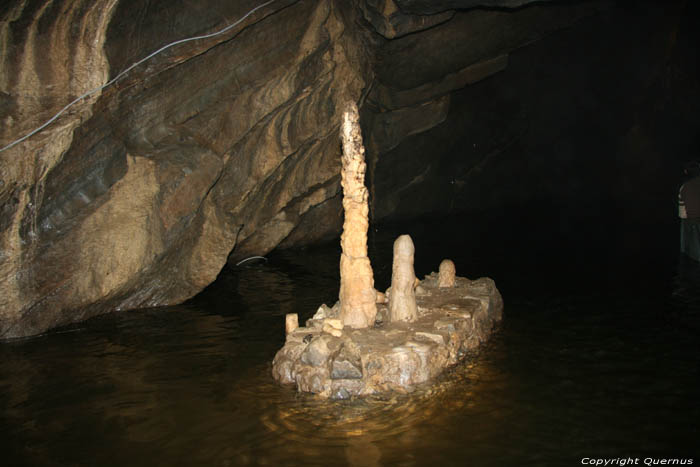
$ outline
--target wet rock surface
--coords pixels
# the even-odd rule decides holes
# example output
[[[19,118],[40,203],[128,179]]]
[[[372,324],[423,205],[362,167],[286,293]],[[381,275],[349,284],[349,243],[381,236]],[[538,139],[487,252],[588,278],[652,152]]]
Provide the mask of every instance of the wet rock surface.
[[[674,147],[691,148],[697,93],[692,25],[664,18],[692,18],[678,2],[665,3],[640,16],[612,8],[613,0],[585,2],[532,2],[524,0],[294,0],[223,2],[92,0],[8,0],[0,14],[0,147],[6,146],[46,122],[74,98],[99,87],[148,54],[177,40],[218,31],[238,18],[243,20],[224,34],[178,45],[134,68],[114,84],[81,100],[46,129],[0,153],[0,339],[32,335],[105,312],[182,303],[211,283],[225,265],[281,247],[305,245],[337,237],[343,225],[338,136],[344,102],[357,102],[363,124],[370,206],[373,222],[529,203],[541,197],[590,199],[589,184],[609,168],[608,147],[621,148],[622,167],[648,167],[643,171],[620,170],[623,181],[610,174],[595,192],[636,208],[644,219],[652,202],[656,216],[667,216],[665,187],[677,185],[676,173],[657,149],[674,140]],[[660,47],[664,37],[673,37],[674,47]],[[639,115],[639,95],[648,99]],[[664,184],[657,175],[664,166]]]
[[[367,128],[373,147],[384,152],[445,120],[450,107],[449,92],[506,68],[502,47],[431,70],[399,68],[401,59],[422,64],[425,50],[414,52],[412,34],[423,33],[432,50],[450,50],[442,44],[463,44],[465,33],[454,35],[452,2],[425,14],[426,4],[398,4],[391,0],[324,1],[296,0],[222,2],[87,0],[8,1],[0,17],[0,121],[0,148],[45,122],[74,98],[101,86],[151,52],[182,38],[213,33],[236,20],[242,21],[223,34],[178,45],[136,67],[112,85],[80,101],[42,132],[0,153],[0,338],[27,336],[109,311],[178,304],[210,285],[227,262],[232,265],[250,256],[265,255],[276,247],[309,244],[338,235],[342,224],[337,134],[345,101],[369,101],[392,110]],[[405,86],[393,78],[419,75]],[[401,44],[381,46],[389,38],[402,39]],[[387,194],[387,206],[396,202]]]
[[[502,319],[503,301],[493,281],[488,278],[473,280],[457,276],[454,288],[438,287],[438,273],[432,273],[425,278],[416,289],[418,315],[415,323],[379,321],[382,316],[389,316],[386,304],[378,304],[378,320],[374,327],[359,329],[344,327],[338,337],[327,333],[329,321],[334,321],[340,307],[321,306],[313,318],[308,320],[305,327],[301,327],[288,334],[285,345],[278,352],[273,361],[273,376],[279,383],[295,385],[300,392],[310,392],[326,398],[345,399],[355,396],[364,396],[392,391],[410,392],[419,384],[430,381],[447,368],[463,360],[490,336],[498,322]]]
[[[342,102],[358,101],[371,76],[362,29],[353,26],[360,13],[348,2],[280,0],[268,3],[224,34],[175,46],[132,70],[114,85],[78,103],[44,131],[0,154],[0,338],[31,335],[104,312],[181,303],[212,283],[228,260],[232,265],[249,256],[266,254],[284,240],[294,246],[339,233],[338,223],[324,220],[338,218],[340,185],[337,137]],[[0,148],[41,124],[76,96],[101,85],[150,52],[176,40],[220,30],[265,2],[204,3],[103,0],[98,2],[54,0],[27,3],[12,0],[0,17],[0,119]]]

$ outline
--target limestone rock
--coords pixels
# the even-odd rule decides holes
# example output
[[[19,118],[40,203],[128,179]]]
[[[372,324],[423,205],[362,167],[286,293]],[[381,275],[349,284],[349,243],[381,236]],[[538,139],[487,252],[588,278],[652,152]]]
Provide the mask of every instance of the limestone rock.
[[[539,0],[394,0],[398,8],[407,13],[425,15],[429,15],[452,9],[462,9],[482,7],[516,8]]]
[[[429,130],[446,126],[456,104],[451,92],[505,69],[510,51],[596,11],[595,2],[577,2],[577,6],[558,8],[541,5],[511,11],[468,8],[472,5],[512,6],[524,0],[389,0],[317,1],[281,0],[266,4],[222,35],[180,44],[132,69],[114,84],[83,99],[44,130],[0,154],[0,338],[27,336],[104,312],[181,303],[212,283],[225,263],[265,254],[279,245],[292,246],[338,234],[341,226],[338,132],[346,102],[367,101],[367,143],[374,180],[371,186],[375,218],[436,210],[423,194],[430,191],[434,200],[454,199],[458,184],[444,183],[445,164],[414,143]],[[149,0],[7,0],[0,23],[0,148],[43,124],[72,99],[100,86],[151,52],[180,39],[215,32],[250,12],[251,2],[169,0],[166,8],[154,8]],[[342,268],[366,278],[344,289],[345,303],[363,311],[353,326],[371,325],[374,311],[370,261],[341,258]]]
[[[425,332],[416,332],[415,335],[418,338],[422,338],[430,340],[438,344],[444,344],[444,337],[440,334],[431,333]]]
[[[390,112],[383,113],[375,117],[369,136],[372,150],[384,153],[388,152],[395,148],[403,141],[412,135],[424,132],[444,122],[447,117],[450,106],[450,97],[448,93],[424,102],[417,106],[398,109]]]
[[[302,367],[297,374],[297,386],[299,391],[312,393],[321,395],[326,397],[330,397],[331,385],[328,369],[324,367],[320,368]]]
[[[291,342],[291,345],[285,345],[281,351],[277,353],[273,362],[273,377],[278,381],[284,384],[290,384],[295,383],[295,378],[296,372],[294,368],[296,362],[298,362],[303,351],[305,350],[306,346],[302,341],[291,339],[293,340],[288,339],[292,335],[288,335],[288,338],[287,342]]]
[[[377,32],[388,39],[392,39],[433,27],[448,20],[454,15],[454,11],[447,11],[433,15],[408,15],[403,13],[397,6],[393,0],[365,0],[359,3],[363,11],[365,18],[370,22]]]
[[[330,314],[330,309],[327,305],[323,304],[322,304],[317,310],[313,317],[313,319],[322,319],[326,318],[331,315]]]
[[[354,328],[364,328],[373,325],[376,317],[376,292],[374,288],[373,272],[367,253],[367,233],[369,224],[368,215],[368,193],[364,183],[366,168],[358,110],[355,102],[348,102],[344,111],[341,136],[343,149],[341,175],[341,182],[343,189],[343,205],[345,217],[341,239],[342,253],[340,263],[340,318],[344,324]]]
[[[453,288],[438,288],[438,273],[432,273],[421,283],[427,292],[416,299],[421,309],[420,318],[411,323],[401,322],[387,322],[378,327],[345,330],[339,339],[316,327],[298,329],[288,336],[285,345],[277,354],[273,362],[273,377],[282,384],[295,384],[298,391],[314,393],[326,398],[343,399],[392,391],[407,392],[439,375],[444,369],[462,360],[487,339],[502,316],[503,301],[492,280],[483,278],[473,281],[457,277]],[[314,324],[323,323],[324,330],[336,330],[331,324],[334,319],[308,320]],[[377,317],[389,312],[388,306],[380,303]]]
[[[362,364],[360,352],[354,344],[350,343],[343,345],[337,355],[332,359],[331,364],[330,379],[361,379],[363,375],[362,368]]]
[[[443,319],[440,319],[436,321],[435,320],[434,326],[436,330],[443,330],[448,332],[454,332],[456,331],[455,322],[454,320],[447,318]]]
[[[439,268],[438,287],[444,288],[447,287],[454,287],[455,283],[456,269],[454,264],[455,263],[448,259],[445,259],[440,263]]]
[[[294,313],[289,313],[291,314],[286,314],[285,319],[285,330],[286,334],[290,334],[291,333],[299,327],[298,316],[298,314]]]
[[[342,330],[327,323],[324,323],[322,327],[322,331],[333,336],[337,337],[341,337],[343,333]]]
[[[300,360],[303,363],[315,367],[319,367],[325,365],[329,357],[340,345],[340,341],[335,337],[327,335],[321,335],[311,340],[311,341],[301,355]]]
[[[411,237],[407,235],[401,235],[394,243],[393,256],[391,292],[389,298],[390,320],[393,322],[405,321],[403,322],[414,322],[417,318],[417,308],[415,294],[416,277],[413,266],[415,249]]]
[[[482,112],[492,112],[497,106],[492,99],[483,99],[482,93],[469,85],[505,72],[513,78],[507,85],[515,88],[520,76],[528,73],[521,68],[517,72],[511,62],[511,54],[524,44],[533,43],[554,30],[574,24],[583,18],[598,13],[605,6],[600,2],[567,2],[567,6],[542,2],[513,10],[482,8],[464,10],[458,5],[487,4],[509,6],[522,1],[420,0],[393,0],[400,11],[386,10],[386,21],[395,16],[437,14],[459,7],[450,20],[419,32],[383,42],[379,49],[375,80],[368,98],[370,102],[363,114],[372,179],[371,194],[373,221],[412,218],[427,214],[448,214],[456,208],[483,209],[484,198],[494,197],[494,207],[511,193],[508,189],[499,195],[487,188],[518,171],[487,175],[483,165],[500,143],[486,143],[486,138],[468,149],[469,155],[447,151],[439,155],[432,149],[457,133],[464,133],[464,126],[469,125],[471,134],[482,132],[488,124],[480,117],[460,119],[452,116],[474,114],[474,107],[483,102]],[[501,141],[517,138],[526,124],[505,104],[497,119]],[[373,4],[390,3],[377,0]],[[437,51],[450,51],[446,55]]]
[[[343,325],[342,320],[338,319],[329,318],[324,320],[324,324],[326,324],[331,327],[338,330],[342,330],[343,329]]]
[[[400,123],[406,129],[405,117],[396,121],[392,112],[401,109],[405,109],[436,100],[438,97],[482,80],[506,69],[508,65],[508,55],[504,54],[468,65],[457,71],[449,73],[438,80],[423,84],[410,89],[400,90],[381,84],[374,85],[371,92],[370,98],[384,109],[392,113],[384,119],[381,123],[395,126]],[[430,121],[439,122],[441,117],[424,115],[422,127],[426,129]],[[381,142],[377,148],[395,147],[396,144]],[[418,109],[422,112],[434,113],[430,107],[423,105]],[[385,135],[397,134],[396,130],[385,131]],[[413,119],[419,119],[417,115]]]
[[[279,0],[263,7],[223,35],[179,45],[128,72],[118,83],[80,102],[46,129],[0,155],[0,338],[24,336],[109,311],[180,303],[198,293],[215,279],[228,259],[234,262],[252,255],[264,255],[292,234],[287,246],[339,233],[338,222],[313,222],[329,208],[337,221],[340,194],[338,132],[345,101],[358,101],[372,74],[364,42],[367,32],[355,26],[363,14],[348,2]],[[168,42],[220,30],[252,9],[250,2],[200,2],[195,15],[191,1],[171,0],[166,8],[152,8],[147,0],[54,0],[50,2],[8,1],[3,6],[0,67],[0,147],[44,123],[73,98],[98,86]]]

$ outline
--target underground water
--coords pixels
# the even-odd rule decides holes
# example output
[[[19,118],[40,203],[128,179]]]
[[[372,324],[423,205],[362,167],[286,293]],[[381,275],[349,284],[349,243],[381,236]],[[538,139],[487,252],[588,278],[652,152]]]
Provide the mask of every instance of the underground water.
[[[479,213],[372,227],[369,244],[378,289],[388,287],[391,271],[391,244],[398,233],[410,233],[416,245],[416,273],[420,277],[436,269],[442,256],[454,259],[459,274],[471,278],[490,275],[496,282],[505,300],[504,323],[473,360],[449,370],[437,382],[410,393],[344,401],[326,401],[274,384],[270,362],[284,340],[284,314],[298,312],[301,322],[311,316],[320,304],[337,300],[339,242],[300,250],[275,251],[266,258],[224,270],[216,282],[194,299],[182,306],[110,314],[33,338],[6,342],[0,348],[0,435],[4,465],[579,465],[584,458],[682,459],[697,456],[698,382],[700,363],[696,340],[700,327],[700,267],[677,255],[677,223],[670,215],[668,224],[625,223],[599,206],[573,210],[555,206],[525,206],[507,216]]]

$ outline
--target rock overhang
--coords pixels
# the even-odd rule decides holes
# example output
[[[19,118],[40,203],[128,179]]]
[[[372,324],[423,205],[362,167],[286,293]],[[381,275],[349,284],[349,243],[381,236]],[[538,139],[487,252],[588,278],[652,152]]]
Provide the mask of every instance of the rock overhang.
[[[337,130],[340,122],[339,103],[349,98],[361,103],[369,152],[368,171],[371,199],[383,199],[372,208],[378,218],[396,211],[397,198],[434,177],[439,166],[421,162],[393,172],[396,180],[389,185],[381,178],[408,141],[444,123],[452,105],[451,93],[507,69],[510,51],[595,11],[603,2],[526,6],[524,1],[364,1],[275,1],[228,36],[179,48],[159,57],[78,108],[17,151],[0,153],[2,172],[0,224],[2,311],[0,334],[5,337],[27,335],[107,310],[178,303],[210,284],[227,261],[264,253],[279,245],[292,246],[337,234],[340,228]],[[70,11],[86,29],[63,30],[60,20],[36,17],[36,5],[23,9],[19,1],[11,4],[2,26],[8,32],[3,81],[3,144],[65,104],[62,99],[113,75],[151,50],[184,36],[217,30],[226,18],[237,18],[260,2],[199,7],[204,14],[192,15],[190,2],[170,2],[168,9],[153,9],[149,2],[110,2],[108,15],[79,1]],[[129,219],[135,244],[143,246],[138,264],[110,259],[113,268],[97,268],[105,243],[89,239],[118,237],[119,227],[107,221],[117,215]],[[76,55],[64,65],[53,59],[50,67],[32,67],[33,59],[44,53],[54,56]],[[155,191],[134,196],[119,181],[153,186]],[[39,49],[25,41],[42,44],[50,33],[66,39]],[[508,30],[497,38],[480,30]],[[106,279],[107,270],[124,280]],[[90,281],[75,279],[87,271]]]

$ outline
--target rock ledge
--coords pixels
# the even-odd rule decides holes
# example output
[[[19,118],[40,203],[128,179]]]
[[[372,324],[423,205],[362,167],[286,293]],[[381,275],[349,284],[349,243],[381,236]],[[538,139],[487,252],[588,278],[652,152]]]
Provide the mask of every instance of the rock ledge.
[[[332,309],[323,304],[314,316],[305,325],[289,332],[284,346],[276,355],[273,362],[273,377],[282,384],[295,384],[299,392],[310,392],[326,398],[343,399],[392,391],[411,392],[417,384],[434,379],[446,368],[463,360],[469,351],[475,349],[490,336],[495,326],[502,319],[503,301],[492,279],[486,278],[473,280],[457,276],[454,287],[438,287],[438,273],[431,273],[415,288],[419,314],[415,323],[388,322],[389,311],[386,304],[377,304],[378,313],[375,326],[362,329],[344,328],[337,318],[339,307],[337,303]]]

